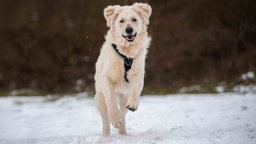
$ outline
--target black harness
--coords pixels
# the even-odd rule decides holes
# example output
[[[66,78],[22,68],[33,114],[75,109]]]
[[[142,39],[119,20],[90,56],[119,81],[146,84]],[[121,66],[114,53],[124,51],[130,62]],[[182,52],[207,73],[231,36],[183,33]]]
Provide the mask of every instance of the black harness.
[[[124,65],[125,71],[124,78],[127,83],[129,83],[129,80],[127,78],[127,73],[129,69],[130,71],[133,62],[133,58],[130,58],[119,52],[118,48],[117,50],[117,45],[112,43],[112,46],[113,48],[119,56],[121,58],[124,60]]]

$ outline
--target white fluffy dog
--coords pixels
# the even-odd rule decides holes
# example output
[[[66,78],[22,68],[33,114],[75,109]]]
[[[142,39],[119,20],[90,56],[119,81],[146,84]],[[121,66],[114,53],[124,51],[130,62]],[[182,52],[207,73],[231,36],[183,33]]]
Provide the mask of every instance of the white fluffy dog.
[[[104,9],[104,15],[108,25],[106,26],[110,28],[105,37],[105,41],[101,49],[100,54],[96,63],[95,86],[96,93],[95,98],[102,118],[103,128],[103,136],[110,136],[110,122],[112,123],[113,127],[118,128],[121,135],[126,135],[125,120],[127,109],[133,111],[137,110],[139,103],[139,98],[144,84],[145,62],[148,47],[149,47],[151,40],[147,32],[147,27],[152,10],[148,4],[140,3],[136,3],[129,6],[118,6],[120,5],[109,6]]]

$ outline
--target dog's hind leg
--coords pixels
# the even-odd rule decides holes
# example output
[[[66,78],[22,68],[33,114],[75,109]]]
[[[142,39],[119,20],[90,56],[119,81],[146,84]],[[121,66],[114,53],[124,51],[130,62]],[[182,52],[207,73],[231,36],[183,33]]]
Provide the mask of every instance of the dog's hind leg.
[[[127,97],[123,95],[120,95],[119,99],[119,103],[121,112],[120,117],[121,115],[121,124],[119,128],[119,134],[122,135],[127,135],[126,128],[126,118],[125,120],[127,111],[126,105],[127,101]]]
[[[104,78],[102,81],[102,85],[104,88],[103,94],[106,101],[106,104],[108,111],[110,122],[112,123],[113,127],[118,128],[119,128],[121,124],[120,111],[118,107],[117,97],[115,92],[114,90],[114,86],[111,80],[107,78]]]
[[[102,118],[103,130],[103,136],[109,136],[110,134],[110,122],[108,114],[108,112],[106,104],[105,99],[102,93],[97,93],[95,96],[96,101],[100,112]]]

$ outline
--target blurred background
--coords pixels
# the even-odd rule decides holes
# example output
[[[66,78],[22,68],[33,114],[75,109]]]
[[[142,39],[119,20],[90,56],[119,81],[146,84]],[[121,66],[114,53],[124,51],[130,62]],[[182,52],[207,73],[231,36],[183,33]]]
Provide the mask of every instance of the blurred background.
[[[192,1],[186,0],[173,0],[163,1],[143,0],[139,2],[147,2],[152,6],[153,12],[150,20],[149,33],[152,37],[152,43],[147,56],[144,94],[159,93],[195,92],[204,93],[219,92],[245,89],[249,86],[255,85],[256,59],[256,0],[196,0]],[[107,30],[106,22],[103,16],[103,10],[106,6],[117,4],[124,5],[136,2],[131,0],[42,0],[0,0],[0,95],[30,95],[57,93],[73,93],[87,91],[94,92],[94,82],[95,64]],[[248,87],[256,90],[255,87]]]

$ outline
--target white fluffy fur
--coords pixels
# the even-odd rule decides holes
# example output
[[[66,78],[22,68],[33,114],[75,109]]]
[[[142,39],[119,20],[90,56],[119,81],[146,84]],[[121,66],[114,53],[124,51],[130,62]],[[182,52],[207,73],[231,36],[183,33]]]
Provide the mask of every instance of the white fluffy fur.
[[[104,9],[104,15],[106,19],[108,28],[110,28],[105,37],[105,41],[101,49],[100,54],[96,63],[95,84],[95,88],[96,92],[95,97],[102,119],[103,127],[103,136],[110,136],[110,122],[116,128],[118,128],[121,135],[126,135],[125,120],[125,116],[127,111],[127,107],[137,110],[139,103],[139,98],[144,84],[145,62],[148,47],[149,47],[151,39],[148,35],[147,30],[147,26],[149,23],[149,18],[151,14],[151,8],[148,4],[140,3],[136,3],[130,6],[121,6],[117,5],[108,7]],[[128,57],[134,58],[131,69],[128,71],[127,76],[129,83],[125,82],[124,75],[125,71],[124,66],[124,61],[117,54],[112,47],[112,43],[116,44],[119,51]],[[131,26],[137,35],[133,42],[129,42],[121,35],[127,35],[125,31],[127,26]],[[123,19],[123,24],[119,21]],[[134,22],[134,17],[137,20]]]

